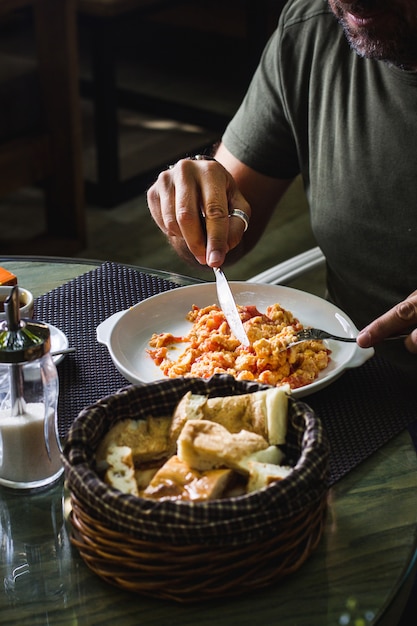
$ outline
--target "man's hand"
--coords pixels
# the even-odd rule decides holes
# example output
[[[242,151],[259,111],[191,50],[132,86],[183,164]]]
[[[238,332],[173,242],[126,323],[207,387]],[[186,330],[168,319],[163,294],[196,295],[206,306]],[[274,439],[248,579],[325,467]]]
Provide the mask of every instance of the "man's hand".
[[[238,209],[250,218],[251,210],[248,203],[240,192],[231,174],[216,160],[204,160],[182,159],[170,168],[160,173],[157,180],[150,188],[147,195],[148,205],[152,216],[159,228],[164,232],[174,249],[189,261],[189,251],[200,264],[206,264],[212,267],[221,266],[224,262],[226,254],[240,243],[245,229],[245,223],[240,217],[229,217],[233,210]]]
[[[417,328],[417,292],[416,290],[403,301],[372,322],[359,333],[357,342],[359,346],[364,348],[373,346],[388,337],[410,331],[410,333],[405,340],[405,346],[409,352],[417,354],[417,329],[411,330],[415,325]]]

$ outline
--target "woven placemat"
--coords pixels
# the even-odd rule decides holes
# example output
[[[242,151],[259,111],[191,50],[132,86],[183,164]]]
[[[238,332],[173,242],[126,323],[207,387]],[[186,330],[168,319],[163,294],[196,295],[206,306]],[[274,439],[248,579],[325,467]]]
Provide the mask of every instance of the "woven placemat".
[[[304,399],[314,410],[324,423],[331,445],[330,472],[333,483],[378,449],[416,420],[417,416],[415,397],[415,387],[395,368],[381,358],[375,356],[360,367],[349,370],[340,378],[328,387]]]
[[[97,342],[96,333],[97,326],[114,313],[124,310],[153,295],[178,287],[179,285],[164,279],[139,272],[118,264],[107,262],[51,291],[35,300],[34,318],[54,325],[64,332],[68,339],[70,347],[76,347],[76,353],[67,355],[58,365],[60,391],[58,409],[59,435],[64,438],[72,423],[82,409],[99,399],[128,385],[128,381],[116,370],[106,347]]]
[[[116,263],[107,262],[36,299],[35,304],[35,318],[57,326],[67,335],[70,345],[77,349],[76,353],[66,356],[58,366],[60,385],[60,395],[58,411],[60,436],[64,438],[73,421],[83,408],[127,385],[128,381],[116,370],[106,348],[96,341],[96,327],[111,315],[158,293],[176,288],[180,285],[165,279],[152,276]],[[359,368],[349,370],[339,379],[327,388],[303,399],[314,409],[324,423],[331,444],[330,473],[332,484],[400,432],[416,419],[415,392],[411,384],[406,382],[398,371],[380,358],[374,357]]]

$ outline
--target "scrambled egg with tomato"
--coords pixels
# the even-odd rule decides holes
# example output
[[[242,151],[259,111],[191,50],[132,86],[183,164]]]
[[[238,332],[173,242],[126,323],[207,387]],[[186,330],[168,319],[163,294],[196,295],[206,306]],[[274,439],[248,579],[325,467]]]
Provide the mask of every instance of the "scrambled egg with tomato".
[[[295,340],[295,334],[303,328],[302,324],[288,311],[276,303],[268,307],[265,314],[259,312],[255,306],[237,306],[251,345],[245,348],[233,335],[221,309],[216,305],[200,308],[194,305],[186,318],[193,324],[188,335],[176,337],[169,333],[153,334],[148,352],[155,363],[167,377],[174,378],[181,376],[207,378],[216,373],[225,373],[233,375],[237,380],[248,380],[276,386],[287,383],[293,389],[304,386],[314,381],[322,370],[326,368],[330,361],[330,352],[321,341],[307,341],[288,347],[291,342]],[[182,354],[176,359],[172,359],[172,347],[180,343],[188,344]]]

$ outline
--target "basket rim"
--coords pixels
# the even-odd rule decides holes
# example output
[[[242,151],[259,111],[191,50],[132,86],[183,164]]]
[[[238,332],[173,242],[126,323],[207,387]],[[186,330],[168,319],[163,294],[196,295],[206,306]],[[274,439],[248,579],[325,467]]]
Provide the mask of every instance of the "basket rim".
[[[320,501],[327,489],[329,445],[322,423],[310,407],[302,401],[289,397],[289,415],[299,428],[303,428],[301,455],[292,472],[288,477],[261,490],[233,498],[203,502],[157,501],[122,493],[103,482],[95,471],[94,464],[95,447],[109,427],[109,413],[116,421],[130,417],[145,403],[147,412],[156,403],[163,414],[167,415],[166,406],[171,410],[187,391],[212,395],[229,395],[255,392],[270,386],[244,381],[238,381],[230,375],[219,374],[208,379],[180,378],[157,381],[145,385],[124,387],[115,394],[103,398],[81,411],[70,429],[63,451],[63,458],[68,488],[91,516],[129,535],[153,541],[168,540],[178,544],[194,542],[204,544],[219,540],[225,544],[257,541],[277,531],[281,520],[290,518],[306,507]]]

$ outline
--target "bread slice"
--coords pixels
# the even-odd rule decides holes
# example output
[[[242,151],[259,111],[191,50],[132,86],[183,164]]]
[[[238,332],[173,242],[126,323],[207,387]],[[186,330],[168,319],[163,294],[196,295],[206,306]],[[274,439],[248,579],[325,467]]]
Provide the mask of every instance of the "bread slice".
[[[190,390],[183,397],[178,404],[173,412],[169,435],[169,441],[170,449],[175,450],[178,437],[185,423],[190,419],[195,420],[206,418],[204,408],[207,403],[207,395],[193,394]]]
[[[202,471],[224,467],[240,470],[240,461],[251,454],[268,449],[268,442],[261,436],[248,431],[242,430],[238,433],[231,433],[222,425],[206,420],[188,420],[183,428],[177,442],[177,456],[190,467]]]
[[[169,417],[165,418],[158,418],[150,417],[145,420],[136,420],[130,419],[122,420],[113,426],[101,441],[96,453],[96,458],[98,465],[107,459],[109,449],[114,446],[128,446],[132,451],[132,455],[135,466],[167,458],[169,454],[169,435],[170,421]]]
[[[238,433],[242,430],[253,432],[265,438],[273,445],[281,445],[285,443],[287,428],[288,396],[291,392],[289,384],[252,393],[232,396],[210,398],[189,392],[181,400],[174,411],[170,433],[170,442],[174,445],[185,423],[189,420],[199,420],[204,419],[223,425],[230,433]]]
[[[209,470],[206,472],[202,472],[192,469],[177,456],[174,455],[157,471],[147,488],[140,494],[144,497],[161,500],[167,499],[180,500],[204,501],[214,499],[221,497],[229,485],[233,476],[233,470],[221,469]]]
[[[148,468],[142,468],[135,470],[135,477],[137,485],[139,492],[144,490],[150,483],[150,482],[158,470],[158,467],[150,467]]]
[[[271,445],[281,445],[285,444],[288,425],[288,398],[291,393],[291,389],[289,385],[283,385],[280,387],[275,387],[266,391],[265,396],[265,410],[267,425],[268,440]]]
[[[132,455],[132,450],[127,446],[114,446],[108,448],[106,460],[109,465],[104,477],[105,482],[124,493],[131,494],[138,496],[139,494],[135,476],[135,470]]]
[[[279,465],[283,461],[285,456],[283,452],[279,447],[275,446],[270,446],[265,449],[258,451],[247,456],[242,458],[238,465],[239,469],[244,473],[249,473],[249,468],[251,463],[256,462],[264,464],[268,464]]]
[[[258,490],[269,485],[274,482],[284,479],[293,471],[292,467],[259,462],[257,461],[252,461],[248,463],[249,477],[247,488],[248,493]]]
[[[217,397],[208,399],[204,411],[206,419],[222,425],[231,433],[239,433],[242,429],[253,432],[266,438],[267,434],[266,423],[262,398],[258,393],[222,397]]]
[[[285,443],[287,427],[288,395],[291,391],[289,385],[274,387],[262,391],[219,399],[207,400],[206,418],[222,424],[232,432],[239,432],[242,428],[258,434],[267,439],[271,445],[281,445]],[[213,400],[223,400],[222,406],[215,404]],[[235,407],[241,407],[237,411]]]

